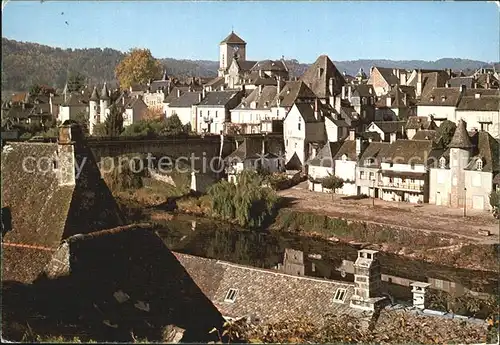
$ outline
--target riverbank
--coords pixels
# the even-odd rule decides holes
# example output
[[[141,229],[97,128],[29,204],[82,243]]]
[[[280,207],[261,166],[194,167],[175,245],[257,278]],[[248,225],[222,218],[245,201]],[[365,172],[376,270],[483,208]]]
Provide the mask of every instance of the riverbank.
[[[392,225],[333,217],[320,212],[309,210],[300,210],[292,207],[284,201],[272,222],[265,227],[266,231],[295,233],[305,237],[319,237],[334,242],[340,242],[377,250],[387,253],[394,254],[417,260],[460,268],[499,272],[499,262],[497,254],[498,246],[494,244],[481,243],[473,239],[454,235],[450,233],[442,233]],[[176,214],[184,214],[219,221],[212,213],[210,209],[210,201],[207,196],[192,196],[161,198],[153,196],[146,191],[136,191],[132,193],[118,193],[117,199],[132,221],[149,221],[153,223],[167,221]]]

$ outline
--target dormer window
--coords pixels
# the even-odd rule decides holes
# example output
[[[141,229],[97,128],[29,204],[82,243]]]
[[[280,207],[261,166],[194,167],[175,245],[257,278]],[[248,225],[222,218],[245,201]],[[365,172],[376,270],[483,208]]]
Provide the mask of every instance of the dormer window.
[[[335,293],[333,301],[339,303],[344,303],[344,302],[346,295],[346,289],[342,288],[338,288]]]
[[[483,169],[483,163],[482,159],[477,159],[476,164],[476,168],[479,172],[480,171]]]
[[[431,102],[435,101],[434,100],[434,96],[431,96],[430,99]]]
[[[237,291],[236,289],[231,288],[227,293],[224,300],[226,302],[234,303],[235,299],[236,299]]]
[[[446,159],[443,157],[441,157],[439,161],[440,168],[445,168],[446,166]]]
[[[443,103],[446,99],[446,96],[442,96],[441,100],[442,100]]]
[[[343,154],[341,159],[343,160],[341,161],[346,161],[347,159],[347,155],[345,154]]]
[[[371,158],[369,158],[365,160],[364,164],[367,166],[371,165],[372,163],[373,165],[374,160]]]

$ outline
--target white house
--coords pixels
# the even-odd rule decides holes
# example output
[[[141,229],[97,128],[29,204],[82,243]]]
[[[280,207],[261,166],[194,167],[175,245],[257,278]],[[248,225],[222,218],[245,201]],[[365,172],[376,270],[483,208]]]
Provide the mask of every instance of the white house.
[[[397,140],[391,143],[386,153],[386,159],[381,164],[380,178],[378,183],[380,198],[387,201],[401,201],[413,203],[421,203],[428,202],[429,188],[427,168],[429,163],[443,152],[435,148],[435,143],[431,140]]]
[[[457,121],[456,114],[456,110],[459,103],[466,88],[436,87],[431,90],[430,92],[423,94],[417,105],[417,116],[424,116],[433,119],[438,126],[445,120],[449,120],[455,122]]]
[[[319,101],[317,101],[313,104],[307,103],[295,103],[284,120],[283,128],[284,134],[286,157],[286,163],[293,162],[300,166],[295,166],[290,170],[299,170],[304,167],[306,161],[310,158],[311,152],[309,151],[310,143],[326,143],[326,135],[324,123],[321,112],[318,105]],[[296,155],[296,159],[291,159]]]
[[[319,151],[315,157],[307,162],[308,179],[309,181],[308,185],[310,191],[325,192],[329,192],[331,191],[322,187],[322,179],[328,176],[335,174],[334,169],[334,161],[333,157],[339,149],[343,142],[327,142]]]
[[[382,141],[391,142],[396,139],[400,139],[404,138],[405,134],[405,129],[406,121],[373,121],[367,128],[366,132],[375,132],[379,134]]]
[[[475,90],[467,90],[461,99],[456,110],[456,119],[466,121],[469,130],[474,129],[479,131],[483,130],[488,132],[495,138],[500,138],[500,129],[499,125],[500,117],[500,94],[499,90],[485,90],[477,89]]]
[[[145,115],[147,110],[147,106],[144,102],[141,97],[136,97],[128,100],[123,106],[123,126],[128,126],[141,120],[145,119]]]
[[[171,100],[165,108],[166,110],[166,118],[167,118],[173,115],[177,115],[184,126],[185,125],[190,124],[191,128],[195,129],[197,124],[197,120],[196,116],[197,106],[202,100],[206,91],[188,91],[181,94],[181,90],[178,90],[179,97]]]
[[[277,86],[265,86],[261,85],[252,91],[248,97],[242,99],[241,103],[234,109],[230,110],[231,116],[231,123],[233,130],[237,130],[240,134],[261,133],[263,121],[272,119],[271,104],[277,93]]]
[[[347,195],[357,195],[356,180],[356,175],[358,159],[362,152],[365,148],[367,143],[360,138],[356,138],[355,140],[345,140],[340,147],[334,156],[334,166],[335,176],[336,176],[344,180],[343,187],[337,190],[336,193]]]
[[[230,122],[230,110],[236,107],[241,101],[243,94],[240,90],[229,90],[223,91],[208,92],[206,95],[197,106],[196,125],[196,132],[201,133],[206,133],[219,134],[225,132],[225,125]]]
[[[463,207],[481,210],[490,210],[489,199],[489,194],[493,190],[494,178],[500,170],[499,161],[499,143],[487,131],[473,132],[471,137],[467,132],[465,122],[460,120],[454,135],[446,151],[440,156],[437,165],[430,168],[430,182],[429,203],[433,204],[459,208]]]
[[[356,173],[356,180],[357,194],[362,195],[363,194],[375,198],[379,198],[379,189],[378,185],[379,179],[379,173],[381,164],[386,158],[386,154],[390,147],[390,143],[384,142],[369,142],[359,158]]]

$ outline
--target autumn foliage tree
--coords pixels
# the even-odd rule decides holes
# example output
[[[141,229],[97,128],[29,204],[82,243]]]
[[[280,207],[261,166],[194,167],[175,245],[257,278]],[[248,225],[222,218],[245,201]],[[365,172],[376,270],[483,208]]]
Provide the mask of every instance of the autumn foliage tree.
[[[149,49],[143,49],[135,48],[130,50],[130,52],[125,57],[117,66],[115,70],[115,74],[122,88],[128,88],[134,84],[146,84],[151,79],[159,78],[161,71],[161,63],[153,57]]]

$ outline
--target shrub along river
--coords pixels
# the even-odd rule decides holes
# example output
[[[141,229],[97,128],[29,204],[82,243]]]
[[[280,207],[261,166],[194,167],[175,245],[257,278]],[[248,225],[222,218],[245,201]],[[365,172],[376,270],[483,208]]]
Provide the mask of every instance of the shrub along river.
[[[261,268],[279,270],[291,274],[354,282],[352,264],[356,259],[359,246],[343,243],[336,243],[317,237],[305,237],[293,232],[247,230],[213,220],[178,214],[170,220],[160,223],[157,231],[169,248],[177,252]],[[455,268],[406,258],[398,255],[380,252],[380,260],[383,285],[388,296],[395,302],[409,303],[412,297],[410,283],[414,281],[431,283],[430,297],[431,309],[451,310],[458,314],[485,317],[490,313],[495,303],[492,297],[498,294],[498,277],[496,273]]]

